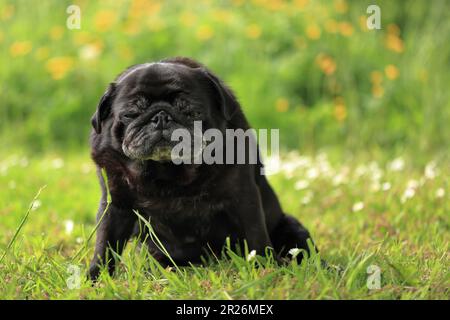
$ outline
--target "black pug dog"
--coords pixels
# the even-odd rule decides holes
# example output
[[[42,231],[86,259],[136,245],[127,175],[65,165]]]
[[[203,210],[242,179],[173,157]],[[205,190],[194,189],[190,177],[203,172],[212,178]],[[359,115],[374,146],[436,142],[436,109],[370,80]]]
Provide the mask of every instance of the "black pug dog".
[[[119,256],[130,237],[137,234],[145,239],[151,254],[163,265],[171,264],[169,259],[149,237],[145,237],[135,211],[150,221],[152,228],[176,264],[201,263],[201,256],[212,252],[220,256],[227,237],[233,243],[241,245],[246,240],[249,249],[263,255],[272,249],[277,260],[287,256],[290,248],[301,248],[309,252],[307,242],[310,233],[296,220],[282,211],[280,204],[265,176],[261,174],[262,163],[258,160],[256,164],[175,164],[171,159],[170,150],[176,143],[170,139],[175,129],[183,128],[193,132],[193,121],[202,121],[202,131],[213,127],[224,133],[226,129],[250,129],[249,125],[235,96],[227,86],[200,63],[188,58],[179,57],[130,67],[117,77],[104,94],[92,119],[93,130],[91,135],[92,157],[96,164],[102,192],[97,218],[102,218],[98,228],[94,256],[88,273],[93,280],[98,277],[101,264],[106,264],[110,273],[114,272],[115,262],[106,252],[113,249]],[[111,203],[107,208],[107,193],[109,189]],[[107,181],[102,177],[101,168],[106,171]]]

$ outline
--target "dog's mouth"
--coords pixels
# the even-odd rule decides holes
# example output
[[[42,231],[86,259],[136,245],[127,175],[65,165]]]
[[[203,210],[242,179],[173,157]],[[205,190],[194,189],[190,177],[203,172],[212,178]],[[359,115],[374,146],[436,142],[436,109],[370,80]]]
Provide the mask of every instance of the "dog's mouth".
[[[173,143],[162,137],[156,138],[147,137],[137,138],[139,139],[135,139],[128,143],[125,140],[122,145],[122,149],[125,155],[129,158],[135,160],[143,161],[150,160],[161,162],[166,162],[171,161],[171,154],[173,147]]]
[[[161,137],[155,142],[153,142],[148,139],[138,139],[129,143],[122,143],[122,150],[127,157],[134,160],[145,161],[150,160],[160,162],[172,162],[176,164],[180,164],[187,163],[185,164],[197,163],[202,156],[204,150],[207,144],[204,138],[195,145],[194,146],[193,141],[188,142],[189,146],[184,142],[167,140],[166,138]]]
[[[161,162],[168,162],[172,159],[171,155],[173,147],[169,142],[164,139],[162,139],[156,143],[151,149],[151,152],[138,160],[151,160]]]

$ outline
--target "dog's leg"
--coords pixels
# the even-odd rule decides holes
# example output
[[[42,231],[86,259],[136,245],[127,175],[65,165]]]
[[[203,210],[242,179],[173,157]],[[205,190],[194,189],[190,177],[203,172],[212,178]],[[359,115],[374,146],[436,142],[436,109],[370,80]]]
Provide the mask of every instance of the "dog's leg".
[[[287,256],[290,249],[295,248],[304,249],[309,255],[309,248],[307,244],[307,239],[312,240],[308,231],[304,226],[293,217],[285,214],[279,221],[276,227],[272,231],[270,235],[272,242],[274,246],[275,250],[279,256]],[[296,257],[299,262],[302,258],[302,254],[300,254]]]
[[[113,202],[110,204],[106,213],[104,212],[106,207],[105,203],[101,203],[97,216],[97,220],[102,219],[98,227],[96,241],[94,257],[91,262],[89,272],[89,276],[91,280],[96,280],[100,271],[100,265],[105,264],[108,266],[108,270],[111,275],[114,271],[115,267],[115,260],[111,256],[106,262],[107,252],[110,249],[120,255],[132,233],[134,225],[136,221],[135,216],[131,210],[116,207]]]
[[[267,229],[264,210],[263,208],[259,191],[255,185],[253,188],[249,188],[245,190],[242,190],[242,200],[235,199],[236,202],[231,210],[232,214],[237,216],[239,225],[242,227],[243,235],[248,244],[249,250],[255,250],[260,255],[264,255],[266,248],[273,248]]]

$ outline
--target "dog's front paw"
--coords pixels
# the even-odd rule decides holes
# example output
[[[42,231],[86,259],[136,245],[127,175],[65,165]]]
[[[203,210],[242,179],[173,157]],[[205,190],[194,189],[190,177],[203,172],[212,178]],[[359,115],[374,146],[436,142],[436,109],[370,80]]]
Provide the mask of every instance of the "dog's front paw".
[[[92,263],[89,268],[88,275],[88,277],[91,281],[96,282],[100,274],[100,268],[96,263]]]

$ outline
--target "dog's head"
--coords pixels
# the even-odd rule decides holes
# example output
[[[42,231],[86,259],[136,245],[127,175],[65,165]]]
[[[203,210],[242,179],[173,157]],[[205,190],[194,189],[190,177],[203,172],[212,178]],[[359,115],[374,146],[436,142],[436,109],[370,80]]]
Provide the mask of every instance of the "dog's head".
[[[187,58],[176,58],[164,60],[159,62],[142,64],[131,67],[118,76],[114,82],[110,84],[100,101],[96,111],[92,118],[92,123],[96,134],[108,137],[111,146],[129,158],[135,160],[150,160],[162,162],[171,161],[171,150],[177,142],[171,140],[172,133],[177,129],[185,129],[194,136],[194,121],[201,121],[203,130],[210,128],[224,129],[239,107],[235,98],[229,89],[215,76],[199,63]]]

